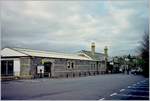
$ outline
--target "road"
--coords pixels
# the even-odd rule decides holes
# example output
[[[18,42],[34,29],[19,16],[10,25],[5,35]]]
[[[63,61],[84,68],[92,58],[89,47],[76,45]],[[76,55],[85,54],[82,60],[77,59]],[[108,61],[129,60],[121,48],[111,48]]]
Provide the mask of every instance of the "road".
[[[1,83],[1,95],[2,99],[9,100],[91,100],[110,99],[129,99],[129,96],[124,96],[130,93],[126,93],[129,92],[134,91],[132,90],[129,91],[130,88],[134,88],[133,86],[139,87],[139,85],[142,89],[142,85],[148,88],[148,79],[145,78],[141,76],[128,75],[124,74],[109,74],[105,75],[92,76],[84,77],[69,78],[53,79],[49,79],[43,78],[45,79],[26,80],[6,81]],[[137,99],[149,99],[143,95],[143,97]],[[147,90],[146,88],[146,90],[149,95],[149,89]],[[144,92],[145,91],[144,89],[140,90]],[[141,95],[137,95],[137,97],[135,96],[136,98]],[[133,92],[129,94],[132,95]],[[121,96],[116,96],[117,94]],[[136,93],[136,89],[134,89],[135,91]]]

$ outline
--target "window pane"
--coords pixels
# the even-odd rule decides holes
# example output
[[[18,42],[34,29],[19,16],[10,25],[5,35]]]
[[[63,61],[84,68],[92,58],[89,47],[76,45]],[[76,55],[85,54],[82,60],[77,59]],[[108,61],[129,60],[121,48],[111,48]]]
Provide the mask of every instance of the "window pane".
[[[4,75],[6,75],[6,61],[3,61],[2,59],[1,64],[1,73],[2,77]]]
[[[74,67],[74,63],[72,63],[71,65],[72,69]]]
[[[13,76],[13,61],[8,61],[8,75]]]

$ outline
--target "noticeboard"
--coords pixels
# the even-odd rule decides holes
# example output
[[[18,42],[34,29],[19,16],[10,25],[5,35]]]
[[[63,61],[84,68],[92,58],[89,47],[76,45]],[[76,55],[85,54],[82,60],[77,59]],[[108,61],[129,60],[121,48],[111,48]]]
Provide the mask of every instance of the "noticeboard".
[[[44,66],[42,65],[38,66],[37,67],[37,72],[40,73],[44,73]]]

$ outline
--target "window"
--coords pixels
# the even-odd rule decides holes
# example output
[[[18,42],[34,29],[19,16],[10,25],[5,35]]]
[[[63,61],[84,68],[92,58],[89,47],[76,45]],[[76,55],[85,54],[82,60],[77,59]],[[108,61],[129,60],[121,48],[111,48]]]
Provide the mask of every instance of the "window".
[[[13,61],[9,60],[11,61],[8,61],[8,75],[12,76],[13,74]]]
[[[70,61],[67,61],[67,68],[71,68],[70,69],[72,68],[73,69],[75,65],[74,66],[74,62]]]
[[[6,71],[7,66],[7,62],[2,60],[1,63],[1,75],[6,75],[7,74]]]
[[[71,66],[73,69],[74,67],[74,63],[72,61]]]
[[[70,68],[70,62],[67,62],[67,67]]]

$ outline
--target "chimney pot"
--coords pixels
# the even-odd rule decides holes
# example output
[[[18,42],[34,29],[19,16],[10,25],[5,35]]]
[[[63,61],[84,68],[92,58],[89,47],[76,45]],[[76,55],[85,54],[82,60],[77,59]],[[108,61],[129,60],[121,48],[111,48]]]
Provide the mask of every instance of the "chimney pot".
[[[92,42],[91,47],[91,52],[93,56],[95,53],[95,44],[96,43]]]

